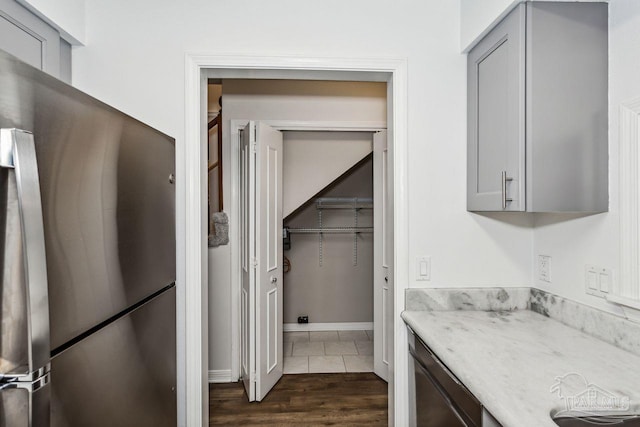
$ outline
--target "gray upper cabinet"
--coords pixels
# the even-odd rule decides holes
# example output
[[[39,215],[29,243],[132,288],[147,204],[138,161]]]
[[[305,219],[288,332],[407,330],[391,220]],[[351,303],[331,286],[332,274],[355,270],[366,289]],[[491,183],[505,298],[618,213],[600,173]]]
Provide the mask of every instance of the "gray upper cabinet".
[[[607,29],[608,12],[606,3],[528,2],[519,5],[485,36],[468,54],[468,174],[467,207],[469,211],[586,212],[605,212],[608,208]]]
[[[70,79],[71,46],[61,38],[59,32],[23,6],[14,0],[0,0],[0,48],[21,60],[69,83]]]
[[[469,152],[469,185],[468,209],[489,211],[502,210],[524,210],[525,202],[520,196],[524,194],[524,185],[525,115],[525,25],[526,10],[524,5],[519,7],[500,23],[471,51],[468,58]]]

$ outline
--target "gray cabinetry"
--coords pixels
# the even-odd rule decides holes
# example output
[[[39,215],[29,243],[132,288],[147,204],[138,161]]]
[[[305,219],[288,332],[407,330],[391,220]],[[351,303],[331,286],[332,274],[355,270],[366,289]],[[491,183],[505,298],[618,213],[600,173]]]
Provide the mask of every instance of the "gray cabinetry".
[[[65,81],[70,82],[71,73],[70,60],[71,46],[65,41],[61,39],[59,32],[23,6],[14,0],[0,0],[0,48],[27,63]]]
[[[607,7],[605,3],[526,2],[517,6],[472,49],[468,56],[468,185],[467,208],[471,211],[584,212],[604,212],[608,207],[607,28]]]
[[[469,182],[469,208],[473,210],[498,210],[504,208],[508,210],[524,210],[524,200],[519,196],[524,195],[524,148],[525,66],[525,6],[520,6],[498,25],[470,53],[468,58],[469,128],[469,178],[474,180]]]

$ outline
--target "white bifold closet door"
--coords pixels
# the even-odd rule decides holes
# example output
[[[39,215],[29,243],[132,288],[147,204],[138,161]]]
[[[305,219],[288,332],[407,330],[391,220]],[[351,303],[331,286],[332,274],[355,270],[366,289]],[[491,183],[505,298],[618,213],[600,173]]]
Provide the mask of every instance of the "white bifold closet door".
[[[387,131],[380,131],[373,134],[374,190],[374,372],[381,378],[388,382],[389,370],[389,353],[394,343],[389,338],[389,330],[387,326],[393,317],[388,313],[392,313],[393,287],[391,269],[393,234],[392,216],[389,189],[389,159],[387,145]]]
[[[283,289],[282,192],[282,175],[283,141],[282,133],[263,123],[251,121],[241,132],[241,227],[242,249],[241,264],[242,270],[241,307],[241,368],[243,381],[249,401],[261,401],[283,375]]]

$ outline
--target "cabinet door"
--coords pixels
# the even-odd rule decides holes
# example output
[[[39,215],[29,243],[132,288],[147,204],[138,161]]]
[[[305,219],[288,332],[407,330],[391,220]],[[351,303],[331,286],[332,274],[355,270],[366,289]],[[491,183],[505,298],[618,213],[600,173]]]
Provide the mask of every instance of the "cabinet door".
[[[468,183],[467,209],[471,211],[525,211],[524,186],[525,182],[524,151],[525,127],[525,31],[526,5],[520,5],[514,10],[473,48],[468,57]]]
[[[61,42],[59,33],[53,28],[14,0],[0,0],[0,48],[21,60],[54,76],[60,78],[60,50]]]

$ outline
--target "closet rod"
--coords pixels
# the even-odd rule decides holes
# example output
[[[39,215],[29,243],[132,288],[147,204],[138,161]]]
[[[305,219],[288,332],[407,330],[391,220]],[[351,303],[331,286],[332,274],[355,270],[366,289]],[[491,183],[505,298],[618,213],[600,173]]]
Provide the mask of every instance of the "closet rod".
[[[339,234],[368,233],[373,233],[373,227],[328,227],[326,228],[287,228],[289,234]]]
[[[321,205],[317,204],[316,209],[320,210],[335,209],[352,210],[369,209],[373,209],[373,205],[369,204],[364,205],[362,204],[355,205],[343,204]]]
[[[367,203],[373,203],[373,198],[351,197],[323,197],[319,198],[315,198],[316,202],[325,203],[352,203],[356,202]]]
[[[327,197],[325,198],[316,198],[316,209],[320,210],[323,209],[373,209],[373,198],[341,197]]]

